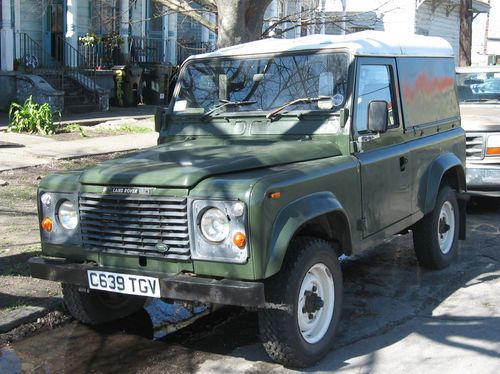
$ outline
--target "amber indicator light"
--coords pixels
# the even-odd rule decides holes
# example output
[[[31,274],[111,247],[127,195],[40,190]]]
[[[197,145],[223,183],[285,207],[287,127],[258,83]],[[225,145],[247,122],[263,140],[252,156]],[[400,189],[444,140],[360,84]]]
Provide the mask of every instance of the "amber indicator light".
[[[268,195],[269,198],[274,199],[279,199],[281,196],[281,192],[270,192]]]
[[[48,232],[52,231],[53,225],[53,223],[51,219],[47,217],[43,219],[41,223],[41,226],[44,231]]]
[[[246,243],[246,238],[245,234],[241,233],[242,232],[238,232],[234,235],[233,240],[233,242],[237,247],[241,249],[245,247]]]
[[[489,155],[500,155],[500,147],[488,147],[486,150],[486,154]]]

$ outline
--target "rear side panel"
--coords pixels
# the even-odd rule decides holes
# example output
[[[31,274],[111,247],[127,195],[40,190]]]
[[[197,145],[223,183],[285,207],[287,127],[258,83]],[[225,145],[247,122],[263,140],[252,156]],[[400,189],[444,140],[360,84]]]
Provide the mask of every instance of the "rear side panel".
[[[412,196],[412,213],[416,214],[416,219],[430,211],[426,205],[427,195],[436,193],[429,190],[431,185],[439,187],[440,181],[429,181],[430,170],[440,155],[449,153],[455,156],[461,163],[461,169],[465,163],[465,133],[460,127],[460,118],[457,94],[454,79],[454,62],[452,58],[432,58],[416,57],[406,58],[397,58],[401,98],[406,137],[414,165],[413,181],[414,189]]]

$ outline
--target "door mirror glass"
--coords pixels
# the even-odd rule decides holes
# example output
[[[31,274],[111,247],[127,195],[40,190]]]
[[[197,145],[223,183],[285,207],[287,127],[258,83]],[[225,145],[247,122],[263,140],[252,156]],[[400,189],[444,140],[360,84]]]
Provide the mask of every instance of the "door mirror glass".
[[[387,131],[388,125],[388,102],[380,100],[370,101],[368,108],[368,130],[379,133],[383,133]]]

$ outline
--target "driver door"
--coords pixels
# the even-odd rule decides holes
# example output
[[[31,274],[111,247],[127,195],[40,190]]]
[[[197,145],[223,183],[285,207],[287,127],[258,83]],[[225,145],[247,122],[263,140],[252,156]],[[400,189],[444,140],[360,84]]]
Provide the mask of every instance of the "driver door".
[[[362,192],[363,237],[367,237],[380,231],[387,229],[388,234],[396,233],[388,227],[409,216],[411,211],[411,164],[409,148],[405,143],[397,88],[397,76],[395,59],[389,58],[359,58],[357,66],[357,78],[354,105],[353,132],[355,144],[355,155],[360,163],[360,173]],[[387,131],[380,133],[375,133],[368,130],[368,106],[371,101],[386,101],[388,108],[388,126]]]

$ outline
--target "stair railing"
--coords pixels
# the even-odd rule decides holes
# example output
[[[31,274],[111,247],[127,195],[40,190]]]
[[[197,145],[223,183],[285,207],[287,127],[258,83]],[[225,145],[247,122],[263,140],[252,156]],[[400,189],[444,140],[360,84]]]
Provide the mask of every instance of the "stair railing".
[[[36,41],[27,34],[25,33],[16,33],[15,36],[15,67],[19,70],[23,69],[27,72],[47,78],[54,87],[59,90],[63,90],[64,86],[64,69],[62,63],[53,57]]]
[[[96,66],[88,61],[83,54],[71,45],[62,37],[58,35],[58,41],[62,47],[65,74],[68,76],[72,76],[73,79],[78,81],[86,87],[93,95],[94,102],[98,103],[97,85],[96,78]]]

